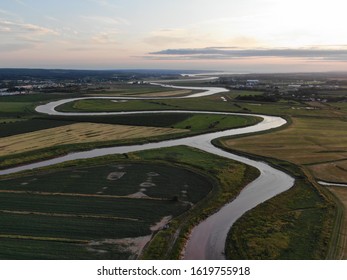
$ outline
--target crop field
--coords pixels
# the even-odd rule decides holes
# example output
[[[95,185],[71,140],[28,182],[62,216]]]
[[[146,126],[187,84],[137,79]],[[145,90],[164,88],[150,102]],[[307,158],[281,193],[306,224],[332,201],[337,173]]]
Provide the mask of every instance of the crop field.
[[[106,88],[93,90],[94,89],[88,89],[87,92],[90,95],[96,96],[99,95],[105,96],[109,95],[126,96],[149,96],[158,94],[161,95],[165,95],[186,94],[185,92],[193,92],[190,90],[179,90],[172,88],[166,88],[154,85],[146,84],[139,85],[135,84],[124,84],[120,83],[118,84],[110,85],[106,85]]]
[[[9,119],[3,120],[3,123],[0,123],[0,137],[6,137],[14,135],[26,133],[44,129],[53,128],[61,126],[68,125],[75,123],[75,121],[63,120],[38,119]]]
[[[282,100],[279,102],[253,102],[236,100],[235,97],[242,95],[254,94],[250,91],[231,91],[231,92],[210,96],[203,97],[196,99],[197,98],[158,100],[131,100],[119,102],[114,102],[110,100],[82,100],[62,105],[57,108],[57,110],[67,112],[76,111],[80,112],[101,111],[124,111],[147,110],[181,110],[185,109],[190,110],[213,110],[234,112],[268,114],[277,115],[317,117],[341,117],[341,111],[334,109],[334,106],[329,106],[319,107],[300,102]],[[221,99],[222,95],[226,99],[226,103]]]
[[[117,196],[140,196],[161,199],[171,199],[175,196],[184,201],[185,196],[189,194],[189,201],[195,203],[203,198],[203,197],[209,190],[209,184],[201,178],[196,178],[192,172],[185,169],[176,167],[175,172],[176,176],[168,178],[167,174],[170,174],[170,167],[153,164],[149,165],[129,164],[115,164],[111,165],[89,168],[75,168],[67,170],[44,173],[37,176],[20,177],[16,179],[0,181],[0,192],[6,190],[52,194],[53,193],[68,193],[72,195],[75,193],[81,194]],[[141,167],[141,173],[138,172]]]
[[[345,213],[343,216],[341,234],[342,237],[338,249],[342,250],[341,251],[339,256],[337,257],[340,259],[346,260],[347,258],[347,249],[346,245],[347,239],[347,216]],[[342,204],[345,210],[346,208],[347,210],[347,188],[345,187],[328,187],[328,188],[339,200]]]
[[[1,102],[0,105],[0,111],[3,113],[11,113],[20,111],[24,111],[30,104],[29,102]]]
[[[77,143],[98,142],[116,140],[132,139],[157,136],[167,134],[175,134],[185,132],[185,130],[166,128],[131,126],[85,123],[84,123],[68,125],[55,128],[41,130],[14,136],[5,137],[1,139],[0,150],[0,156],[26,152],[45,148],[60,145]]]
[[[212,131],[221,130],[229,128],[233,128],[247,126],[254,124],[260,120],[260,118],[248,116],[234,116],[212,115],[207,115],[197,114],[193,116],[173,125],[174,128],[186,129],[190,129],[192,131]]]
[[[54,117],[26,119],[15,122],[0,124],[2,139],[0,146],[4,148],[0,151],[0,164],[1,168],[38,160],[44,158],[49,158],[75,151],[89,149],[114,145],[143,143],[167,139],[173,137],[180,137],[184,135],[190,135],[252,125],[260,121],[260,118],[245,116],[231,116],[195,114],[147,114],[120,116],[99,116],[93,117],[89,116],[79,117]]]
[[[347,181],[347,160],[343,160],[339,161],[335,161],[326,163],[310,165],[309,168],[314,176],[319,179],[331,182],[342,182],[346,183]]]
[[[183,96],[191,94],[194,91],[190,90],[172,90],[170,91],[164,91],[152,93],[148,93],[142,94],[142,96],[147,97],[162,97],[179,96]]]
[[[343,182],[347,175],[343,162],[347,157],[347,122],[339,119],[303,118],[293,118],[293,124],[284,130],[265,135],[258,135],[240,139],[233,139],[224,141],[225,145],[232,148],[250,153],[273,158],[282,159],[297,164],[305,165],[314,173],[317,178],[324,180],[329,180],[334,178]]]
[[[255,124],[261,121],[261,118],[250,116],[235,116],[217,115],[203,114],[181,113],[160,113],[156,114],[145,114],[106,116],[97,116],[89,117],[91,116],[67,117],[50,117],[50,120],[59,121],[81,122],[104,123],[112,124],[133,125],[174,128],[181,129],[187,129],[188,126],[191,132],[196,133],[208,132],[246,126]]]
[[[22,117],[26,118],[36,114],[34,111],[35,106],[43,102],[65,98],[78,97],[79,95],[69,93],[71,94],[34,94],[22,95],[4,96],[0,96],[0,119],[12,117],[17,118],[22,118]]]
[[[0,181],[0,253],[1,259],[124,259],[133,258],[156,259],[178,258],[191,228],[237,195],[244,186],[258,175],[255,169],[183,146],[68,163],[16,176],[4,176]],[[285,116],[293,122],[285,128],[271,133],[223,140],[225,147],[263,157],[297,177],[293,189],[252,210],[236,223],[229,236],[227,254],[228,258],[263,259],[320,259],[326,257],[334,221],[335,207],[326,193],[313,184],[314,178],[337,182],[347,182],[347,135],[345,103],[307,102],[282,99],[276,102],[237,100],[238,96],[262,94],[258,91],[232,90],[226,93],[194,99],[102,100],[82,100],[60,106],[58,110],[84,112],[154,110],[209,110],[246,113],[258,113]],[[0,164],[2,168],[53,157],[70,152],[104,146],[140,143],[246,126],[257,123],[260,119],[247,116],[232,116],[197,114],[150,114],[118,116],[43,116],[34,111],[35,106],[51,100],[72,97],[104,95],[162,97],[183,95],[195,92],[188,90],[166,89],[149,85],[123,85],[98,90],[92,89],[73,94],[38,94],[0,97]],[[343,202],[345,193],[331,189]]]
[[[172,109],[177,109],[177,107],[172,105],[167,104],[166,101],[160,100],[129,100],[125,101],[115,100],[116,101],[99,99],[100,100],[90,99],[85,100],[81,100],[61,105],[57,107],[57,111],[68,112],[74,111],[81,112],[102,112],[125,111],[147,110],[151,110]]]
[[[102,110],[111,111],[120,111],[149,110],[173,110],[178,109],[207,110],[230,111],[236,110],[242,112],[242,108],[235,106],[230,102],[223,102],[220,96],[228,96],[229,101],[238,95],[232,94],[228,95],[225,94],[221,95],[217,95],[198,98],[175,99],[143,100],[129,100],[125,102],[113,102],[110,100],[82,100],[62,105],[56,108],[60,111],[104,111]]]
[[[102,90],[92,91],[89,93],[85,95],[90,96],[96,96],[100,95],[105,96],[129,96],[150,97],[165,97],[184,96],[196,91],[190,90],[178,90],[167,88],[166,89],[162,88],[159,91],[157,87],[155,87],[156,91],[150,88],[138,89],[128,89],[124,88],[124,90],[117,88],[113,88],[106,90]]]
[[[171,165],[146,163],[129,163],[117,162],[99,166],[79,168],[79,167],[35,173],[29,176],[16,178],[1,181],[0,202],[0,221],[2,225],[0,231],[0,258],[75,258],[91,259],[106,258],[122,258],[135,257],[141,248],[137,248],[135,253],[129,249],[133,238],[141,238],[148,241],[152,233],[166,224],[168,220],[190,209],[191,205],[199,201],[211,191],[212,186],[209,180],[189,170]],[[52,251],[58,244],[62,246],[56,253]],[[16,248],[15,253],[9,249]]]
[[[4,226],[0,227],[0,259],[125,259],[138,257],[143,247],[152,237],[157,230],[164,234],[172,235],[171,231],[160,229],[170,221],[172,230],[176,227],[175,217],[180,217],[195,204],[199,205],[198,212],[203,216],[221,203],[234,197],[248,180],[253,176],[244,165],[186,147],[170,148],[129,154],[126,159],[123,155],[105,157],[79,162],[66,163],[40,171],[32,171],[25,175],[13,175],[9,178],[0,180],[0,223]],[[160,246],[154,246],[156,252],[167,249]],[[220,186],[213,182],[223,182]],[[149,256],[155,257],[151,250]],[[220,188],[225,189],[222,193]]]
[[[315,102],[293,104],[278,102],[271,104],[248,104],[244,101],[241,106],[254,112],[278,114],[290,117],[291,122],[289,126],[274,132],[238,138],[224,139],[220,142],[226,147],[252,155],[264,157],[270,162],[286,170],[297,177],[295,187],[287,192],[253,209],[243,217],[233,226],[229,235],[227,254],[229,258],[242,259],[308,259],[335,258],[339,248],[331,246],[329,239],[334,240],[344,239],[344,234],[346,227],[341,231],[337,225],[341,222],[340,213],[331,194],[327,193],[326,188],[316,185],[315,180],[322,180],[345,183],[347,179],[347,129],[346,116],[343,110],[337,108],[337,104]],[[343,192],[335,192],[335,194],[347,210]]]

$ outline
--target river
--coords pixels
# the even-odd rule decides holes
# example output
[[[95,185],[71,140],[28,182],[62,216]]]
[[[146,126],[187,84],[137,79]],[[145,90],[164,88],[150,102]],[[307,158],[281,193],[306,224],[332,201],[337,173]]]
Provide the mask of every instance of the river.
[[[74,113],[60,112],[56,111],[56,107],[66,103],[84,99],[97,99],[126,100],[145,99],[147,98],[125,97],[87,97],[85,98],[74,98],[61,100],[38,106],[35,110],[40,113],[52,115],[78,116],[117,115],[133,114],[196,113],[236,115],[245,115],[261,117],[263,120],[259,123],[251,126],[183,138],[139,145],[122,146],[96,149],[88,151],[73,153],[52,159],[3,170],[0,171],[0,175],[8,174],[52,165],[72,160],[80,159],[84,159],[113,154],[120,154],[153,149],[183,145],[192,147],[217,155],[244,163],[257,168],[260,172],[260,176],[244,188],[238,197],[202,222],[193,229],[184,250],[184,259],[224,259],[224,249],[228,231],[236,220],[249,210],[280,193],[285,191],[294,185],[294,179],[290,176],[283,172],[273,168],[264,162],[256,161],[224,151],[212,145],[211,141],[217,138],[269,130],[283,125],[287,122],[282,118],[278,117],[253,114],[244,114],[209,111],[179,111],[175,110],[161,111],[110,112],[88,113]],[[156,83],[156,85],[180,89],[199,90],[201,92],[182,97],[171,97],[172,98],[193,98],[211,95],[228,91],[227,89],[216,87],[192,87],[165,85]],[[169,97],[161,98],[149,98],[152,99],[168,99]]]

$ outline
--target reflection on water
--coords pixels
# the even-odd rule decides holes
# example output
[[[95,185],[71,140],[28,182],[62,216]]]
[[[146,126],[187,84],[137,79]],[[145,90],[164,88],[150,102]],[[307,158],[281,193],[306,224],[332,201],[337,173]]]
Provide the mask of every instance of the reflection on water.
[[[36,111],[41,113],[53,115],[87,116],[108,115],[143,114],[168,113],[197,113],[214,114],[237,115],[246,115],[262,117],[264,121],[252,126],[184,138],[140,145],[125,146],[95,149],[88,151],[73,153],[57,158],[0,171],[0,175],[8,174],[31,169],[48,166],[72,160],[84,159],[113,154],[120,154],[153,149],[184,145],[197,148],[204,151],[241,162],[249,165],[255,167],[260,170],[260,176],[254,181],[247,185],[235,200],[221,208],[219,211],[208,218],[193,229],[191,236],[186,245],[184,258],[189,259],[224,259],[224,247],[228,231],[234,222],[246,212],[261,203],[284,191],[288,190],[294,183],[294,179],[281,171],[277,170],[262,162],[256,161],[227,152],[215,147],[211,144],[211,140],[221,137],[263,131],[282,126],[287,122],[280,117],[266,116],[251,114],[242,114],[206,111],[149,111],[94,113],[65,113],[56,111],[54,107],[70,102],[85,99],[108,99],[133,100],[146,98],[114,97],[98,97],[92,98],[79,98],[67,99],[49,103],[45,105],[37,106]],[[177,98],[191,98],[205,96],[228,91],[223,88],[189,87],[181,86],[166,86],[181,89],[198,90],[202,90],[203,92],[183,97],[174,97]],[[153,99],[166,99],[164,98],[150,98]]]

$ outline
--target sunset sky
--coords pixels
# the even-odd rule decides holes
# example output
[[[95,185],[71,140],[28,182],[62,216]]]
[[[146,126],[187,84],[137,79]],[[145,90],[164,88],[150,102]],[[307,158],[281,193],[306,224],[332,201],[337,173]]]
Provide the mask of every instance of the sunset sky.
[[[347,70],[347,18],[346,14],[347,2],[342,0],[197,0],[13,0],[0,0],[0,68],[10,67],[100,69],[146,68],[171,69],[222,70],[236,72],[283,72]]]

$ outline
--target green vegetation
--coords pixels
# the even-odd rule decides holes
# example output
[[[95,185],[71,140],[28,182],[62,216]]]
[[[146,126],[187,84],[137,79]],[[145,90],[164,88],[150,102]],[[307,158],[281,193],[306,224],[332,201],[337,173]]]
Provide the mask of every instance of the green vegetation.
[[[129,251],[130,242],[137,243],[137,239],[157,233],[142,257],[147,258],[177,258],[181,247],[191,227],[206,216],[237,195],[246,183],[256,177],[258,172],[241,164],[187,147],[175,147],[156,150],[65,163],[45,168],[38,172],[29,171],[24,174],[14,174],[3,178],[0,182],[0,221],[5,227],[0,230],[0,258],[25,259],[47,258],[82,259],[133,258],[142,250],[138,244],[136,252]],[[167,216],[177,217],[169,221],[170,229],[160,230],[165,223],[154,229],[149,229]],[[61,248],[55,253],[51,253],[58,243]],[[9,249],[16,248],[17,255]]]
[[[47,168],[37,173],[26,172],[25,177],[7,176],[0,182],[0,223],[4,225],[0,231],[0,259],[124,259],[137,257],[142,251],[130,252],[129,247],[139,247],[139,237],[153,238],[140,256],[145,259],[159,259],[178,258],[189,231],[193,226],[236,196],[245,184],[257,176],[255,169],[185,147],[173,148],[66,163]],[[326,190],[315,184],[315,178],[345,182],[347,168],[345,139],[347,106],[345,102],[318,102],[279,98],[275,100],[264,98],[261,92],[233,90],[226,93],[201,98],[136,100],[124,102],[113,102],[109,100],[83,100],[61,106],[58,110],[71,111],[199,110],[268,114],[284,116],[292,122],[286,128],[273,133],[222,141],[226,147],[255,155],[296,176],[297,180],[294,188],[252,210],[238,221],[230,232],[227,247],[228,258],[263,259],[312,259],[333,258],[337,256],[336,246],[340,243],[338,233],[341,229],[341,205],[334,204],[334,200]],[[169,114],[113,116],[64,117],[40,115],[33,110],[40,103],[65,98],[96,95],[164,95],[177,90],[145,85],[125,85],[115,87],[80,91],[76,94],[36,94],[0,97],[0,137],[4,137],[77,123],[116,124],[135,125],[190,129],[185,135],[190,135],[255,124],[260,119],[217,115],[191,114]],[[142,139],[103,141],[65,145],[0,157],[0,164],[2,168],[53,157],[74,151],[114,145],[142,143],[167,139],[175,136],[162,136]],[[149,183],[166,187],[147,187],[145,193],[148,197],[142,195],[139,186],[153,167],[166,176],[153,176]],[[118,164],[131,164],[126,167],[129,176],[112,181],[106,178]],[[173,216],[167,229],[150,229],[167,216]],[[345,92],[339,92],[336,100],[343,100]],[[326,98],[334,98],[334,92],[326,92]],[[335,191],[340,200],[345,193]],[[184,178],[190,182],[185,185],[179,181]],[[137,177],[134,173],[145,175]]]
[[[96,246],[89,246],[88,243],[82,242],[69,243],[69,240],[62,240],[56,241],[47,239],[45,240],[23,237],[10,238],[4,237],[0,238],[1,259],[12,260],[16,259],[27,260],[44,260],[48,259],[59,260],[71,259],[82,260],[90,258],[93,253],[93,260],[102,259],[127,259],[131,257],[131,254],[124,250],[124,246],[115,244],[101,244],[97,246],[97,249],[93,248]]]
[[[93,194],[113,196],[127,196],[140,191],[142,184],[145,190],[145,194],[152,198],[165,199],[171,199],[175,197],[182,200],[186,200],[185,197],[191,202],[195,203],[203,198],[210,190],[210,185],[203,177],[199,177],[190,171],[182,168],[156,164],[120,164],[105,165],[86,168],[71,168],[58,171],[37,174],[30,176],[22,176],[19,178],[0,181],[0,190],[25,191],[25,192],[64,193]],[[5,207],[6,201],[4,201],[1,207]],[[174,173],[175,176],[169,175]],[[34,211],[40,211],[39,209]]]
[[[216,143],[226,148],[238,149],[249,156],[268,161],[276,167],[295,176],[296,180],[295,187],[253,209],[234,224],[229,235],[226,250],[228,258],[237,259],[314,259],[335,258],[339,252],[334,248],[340,244],[339,237],[340,210],[336,205],[335,199],[323,188],[317,185],[306,163],[319,161],[328,157],[337,158],[344,154],[334,152],[337,146],[341,147],[343,143],[338,135],[345,132],[340,128],[345,124],[336,120],[327,119],[319,120],[312,118],[294,118],[292,125],[285,129],[269,134],[243,137],[242,139],[222,139]],[[324,176],[324,170],[321,170],[320,176]],[[299,168],[292,163],[299,164]],[[326,151],[323,155],[320,151]]]
[[[26,176],[13,174],[11,179],[1,180],[0,201],[0,221],[2,225],[0,232],[0,246],[6,239],[11,241],[0,251],[0,258],[6,258],[10,256],[15,259],[27,258],[31,259],[42,258],[53,258],[57,257],[70,259],[76,257],[86,259],[136,257],[142,248],[137,248],[136,252],[130,252],[128,246],[137,240],[127,240],[124,246],[124,238],[150,238],[154,230],[150,228],[167,216],[174,217],[181,214],[191,208],[191,203],[195,203],[205,197],[210,191],[212,186],[210,181],[200,175],[200,171],[191,168],[187,169],[176,165],[159,163],[152,161],[141,162],[132,160],[126,160],[121,155],[79,162],[69,163],[70,167],[51,167],[39,172],[31,172]],[[13,252],[9,255],[8,246],[15,247],[13,240],[19,240],[17,255]],[[61,247],[57,254],[49,253],[57,246],[58,242]],[[33,246],[30,254],[25,246],[24,241],[28,241],[27,246]],[[123,244],[123,248],[115,248]],[[128,157],[138,157],[136,154]],[[199,153],[195,152],[197,158]]]
[[[189,129],[192,131],[200,132],[203,131],[211,131],[224,130],[228,128],[234,127],[241,127],[248,126],[254,124],[260,120],[259,118],[247,116],[234,116],[212,115],[207,115],[197,114],[183,121],[178,123],[173,126],[175,128]]]
[[[129,111],[152,110],[160,110],[164,108],[167,109],[176,109],[177,107],[168,104],[164,101],[158,100],[160,101],[150,100],[136,100],[121,102],[117,102],[110,100],[100,99],[94,100],[96,99],[87,99],[68,103],[61,105],[56,108],[57,111],[68,112],[74,111],[81,112],[100,112],[123,111]]]
[[[23,122],[33,124],[29,130],[34,130],[48,126],[56,127],[57,134],[51,133],[46,137],[52,137],[54,141],[44,141],[45,145],[52,142],[57,142],[59,138],[64,137],[60,144],[50,147],[40,147],[39,144],[44,138],[40,137],[41,141],[33,141],[34,147],[31,151],[27,149],[10,155],[4,155],[0,157],[0,167],[4,168],[16,165],[54,157],[78,150],[87,150],[99,147],[103,147],[119,145],[154,142],[172,138],[198,134],[202,133],[246,126],[259,122],[260,118],[245,116],[235,116],[209,115],[199,114],[195,116],[192,114],[170,114],[166,117],[165,113],[157,115],[107,116],[96,117],[93,123],[93,117],[76,117],[53,118],[46,121],[45,119],[39,120],[34,119]],[[154,134],[143,133],[137,137],[133,136],[137,134],[132,133],[132,140],[127,137],[120,139],[121,131],[116,131],[109,125],[100,135],[100,128],[97,132],[101,138],[96,139],[90,138],[90,130],[94,123],[111,123],[136,124],[137,121],[141,126],[154,126],[172,128],[182,128],[189,129],[185,132],[176,131],[174,135],[170,133],[160,133],[163,135],[158,135],[158,131]],[[11,134],[28,130],[25,125],[22,126],[17,123],[8,124],[8,130],[3,134]],[[76,122],[81,122],[80,126],[74,123],[75,131],[69,131],[69,134],[58,132],[65,130],[61,125]],[[11,141],[18,142],[24,135],[19,135],[17,141],[11,138]],[[76,139],[75,144],[72,142],[66,143],[67,139]],[[83,125],[84,121],[92,121],[92,124]],[[25,147],[30,142],[20,141]],[[72,133],[74,135],[66,139],[65,136]],[[103,124],[95,127],[107,127]],[[6,137],[2,140],[5,144]],[[82,137],[76,138],[77,134]],[[137,132],[141,127],[136,128]],[[147,131],[145,127],[142,130]],[[38,131],[38,135],[42,132]]]
[[[310,182],[303,178],[297,178],[294,187],[288,191],[264,203],[247,213],[234,224],[229,233],[226,245],[226,254],[228,259],[326,259],[331,246],[330,242],[332,230],[334,226],[336,207],[327,194],[312,186]]]
[[[220,96],[207,96],[209,97],[198,98],[176,99],[143,100],[129,100],[125,102],[113,102],[110,100],[83,100],[67,103],[57,107],[57,111],[69,112],[74,111],[85,112],[116,111],[157,110],[203,110],[226,111],[235,111],[244,112],[243,110],[227,102],[223,102]]]
[[[171,88],[162,87],[148,84],[142,84],[138,85],[134,84],[126,84],[118,83],[120,84],[113,85],[106,89],[102,89],[90,90],[88,92],[89,94],[105,96],[109,95],[128,96],[139,96],[143,95],[144,97],[149,94],[150,95],[154,93],[161,93],[165,92],[170,93],[177,92],[177,89]]]
[[[171,221],[169,229],[164,230],[157,233],[141,257],[147,259],[176,259],[180,257],[180,253],[189,235],[190,230],[197,224],[210,215],[226,203],[235,198],[245,185],[256,178],[259,174],[257,169],[216,156],[190,148],[180,147],[174,147],[167,149],[162,149],[155,153],[151,151],[144,151],[136,154],[149,160],[157,160],[179,164],[187,165],[196,168],[212,178],[214,183],[214,188],[212,192],[188,212]]]
[[[253,101],[241,100],[235,99],[240,96],[244,99],[251,95],[253,96],[260,96],[259,92],[255,94],[251,91],[232,91],[217,95],[209,96],[198,98],[176,99],[142,100],[129,100],[125,102],[114,102],[110,100],[82,100],[62,105],[57,108],[58,111],[72,112],[76,111],[80,112],[121,111],[152,110],[208,110],[247,113],[255,113],[271,115],[290,116],[325,117],[329,118],[334,117],[341,117],[340,110],[334,110],[333,107],[319,107],[314,104],[308,104],[304,102],[292,100],[285,100],[281,99],[276,102]],[[228,101],[224,102],[221,98],[222,95]]]
[[[25,102],[1,102],[0,105],[0,111],[3,113],[9,113],[20,112],[25,111],[30,104],[31,103]]]
[[[34,94],[22,95],[4,96],[0,96],[0,123],[2,123],[4,119],[9,118],[22,119],[22,118],[26,119],[30,119],[36,116],[40,116],[34,111],[35,107],[43,102],[47,102],[51,101],[65,98],[78,97],[79,94]]]
[[[58,127],[75,123],[74,121],[57,120],[41,119],[20,119],[14,120],[8,119],[10,120],[4,120],[3,123],[0,123],[0,137],[6,137],[19,134],[31,132],[39,130]]]

